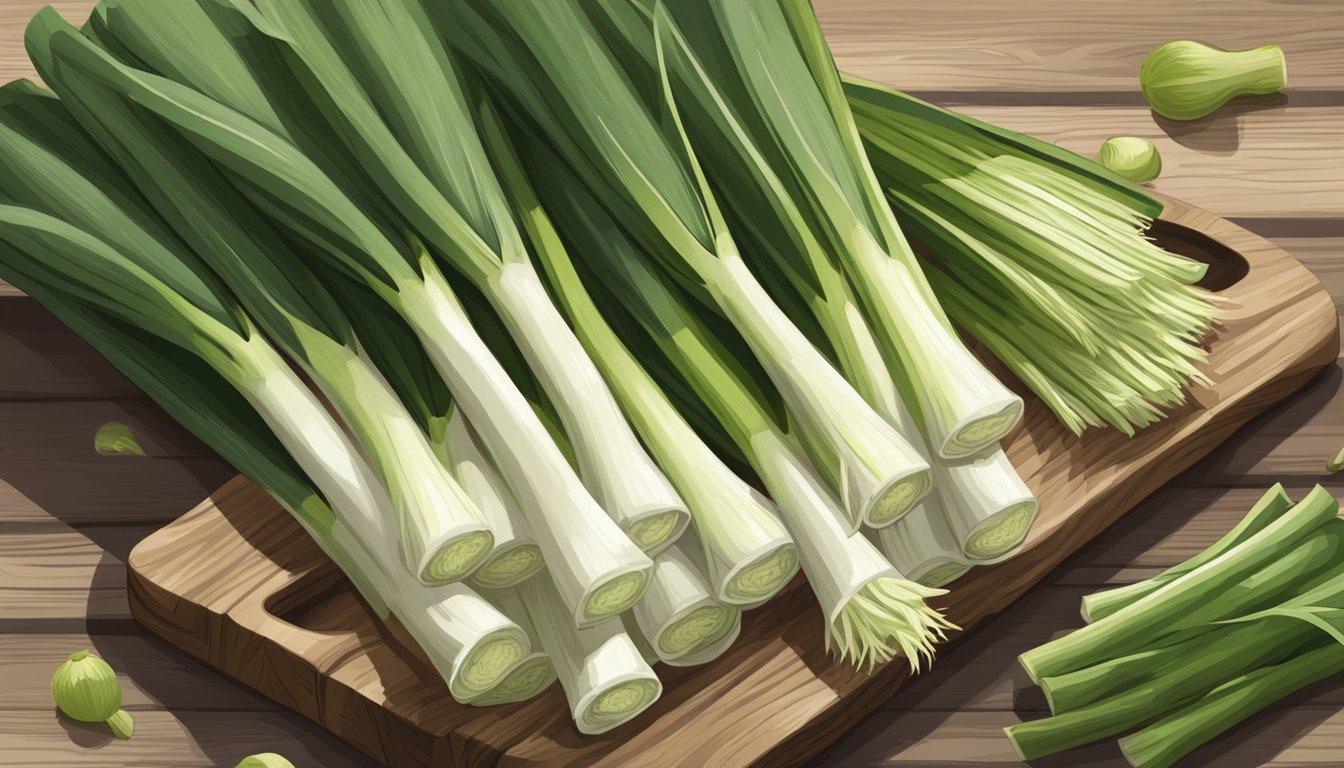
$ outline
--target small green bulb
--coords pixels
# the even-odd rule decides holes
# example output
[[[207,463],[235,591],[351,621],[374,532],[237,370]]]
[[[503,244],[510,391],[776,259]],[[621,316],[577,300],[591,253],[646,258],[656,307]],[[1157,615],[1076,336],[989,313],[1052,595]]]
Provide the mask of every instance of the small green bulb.
[[[1098,160],[1100,164],[1124,178],[1139,183],[1144,183],[1157,178],[1163,168],[1160,154],[1151,141],[1139,137],[1121,136],[1107,139],[1101,146],[1098,153]]]
[[[274,753],[258,753],[245,758],[234,768],[295,768],[293,764],[282,756]]]
[[[1197,42],[1183,40],[1166,43],[1151,51],[1141,66],[1140,79],[1141,89],[1153,110],[1165,117],[1177,120],[1194,120],[1212,113],[1233,97],[1244,94],[1265,94],[1278,92],[1286,87],[1286,60],[1279,46],[1269,45],[1245,51],[1225,51]]]
[[[116,738],[124,740],[131,738],[135,726],[130,715],[121,709],[122,690],[115,673],[105,661],[84,650],[71,655],[57,670],[52,681],[52,694],[57,707],[67,716],[80,722],[106,723]]]

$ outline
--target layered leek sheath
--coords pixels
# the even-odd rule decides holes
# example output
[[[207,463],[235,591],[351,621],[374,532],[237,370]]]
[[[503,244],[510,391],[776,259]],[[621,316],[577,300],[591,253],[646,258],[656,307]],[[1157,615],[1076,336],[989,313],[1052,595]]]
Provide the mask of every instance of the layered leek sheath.
[[[171,414],[275,496],[348,576],[379,616],[395,615],[426,653],[456,699],[467,700],[492,687],[528,649],[528,639],[521,629],[462,584],[426,587],[400,565],[395,530],[387,525],[392,503],[369,465],[319,400],[207,273],[194,271],[189,262],[168,263],[159,276],[84,230],[34,209],[4,204],[0,206],[0,275],[37,299],[96,348]],[[86,158],[97,152],[81,142]]]
[[[718,600],[731,605],[752,606],[770,598],[791,579],[798,566],[796,549],[770,502],[728,468],[679,413],[662,390],[613,330],[585,287],[553,223],[538,201],[493,110],[485,109],[482,116],[483,129],[536,257],[542,263],[551,289],[594,361],[602,370],[626,414],[687,504],[704,553],[706,575]]]
[[[923,600],[942,593],[905,581],[863,536],[849,533],[843,511],[795,441],[781,430],[758,388],[769,383],[747,377],[741,359],[735,359],[603,209],[559,163],[551,163],[530,169],[541,199],[573,253],[586,253],[584,281],[605,316],[622,319],[618,325],[643,335],[643,342],[627,338],[649,357],[663,356],[682,374],[757,473],[793,537],[800,562],[826,619],[827,646],[857,665],[886,662],[901,652],[915,669],[932,654],[932,646],[950,625]]]
[[[489,90],[500,95],[508,113],[516,113],[538,129],[642,244],[670,272],[700,285],[744,337],[769,374],[801,427],[800,435],[841,501],[851,532],[866,518],[890,516],[889,506],[903,511],[927,484],[927,465],[881,416],[875,413],[777,306],[743,260],[675,120],[659,125],[582,11],[567,2],[530,5],[458,0],[427,4],[445,41],[485,71]]]
[[[803,0],[741,3],[730,0],[695,0],[666,5],[667,15],[681,27],[712,79],[728,97],[756,142],[780,173],[789,195],[804,202],[855,291],[889,361],[902,394],[936,454],[949,459],[971,457],[993,447],[1020,420],[1022,401],[996,380],[959,340],[888,206],[865,155],[832,60],[810,6]]]
[[[657,556],[650,586],[643,599],[630,610],[640,632],[653,648],[660,660],[671,661],[716,646],[740,624],[740,608],[719,602],[709,590],[697,552],[685,543],[679,542]]]
[[[540,638],[549,655],[568,702],[577,729],[583,734],[600,734],[631,720],[655,702],[662,693],[662,684],[625,631],[619,618],[609,618],[587,627],[575,629],[552,582],[544,572],[518,586],[518,591]]]
[[[557,674],[522,598],[514,588],[484,590],[482,596],[522,629],[530,641],[531,653],[516,662],[490,690],[470,702],[474,706],[490,706],[524,701],[535,697],[557,680]]]
[[[40,14],[29,34],[30,47],[47,48],[58,71],[88,85],[75,99],[104,95],[99,103],[119,103],[141,110],[190,142],[219,166],[252,202],[313,247],[309,254],[329,269],[359,281],[392,306],[414,330],[519,500],[566,605],[580,625],[616,614],[640,599],[653,564],[595,502],[505,370],[476,331],[434,258],[413,238],[393,238],[370,216],[380,209],[370,200],[363,209],[312,161],[280,135],[193,89],[120,63],[50,14]]]

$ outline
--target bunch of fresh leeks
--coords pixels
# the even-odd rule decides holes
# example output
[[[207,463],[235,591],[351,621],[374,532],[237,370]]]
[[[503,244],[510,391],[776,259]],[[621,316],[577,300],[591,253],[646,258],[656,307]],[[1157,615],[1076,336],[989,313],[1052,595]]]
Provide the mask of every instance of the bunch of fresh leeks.
[[[21,81],[0,90],[0,275],[41,301],[189,428],[275,497],[342,568],[378,615],[395,614],[425,651],[457,700],[482,705],[526,700],[559,679],[580,732],[598,733],[635,717],[662,691],[650,663],[706,664],[737,638],[743,612],[777,595],[801,567],[821,606],[828,648],[858,666],[903,656],[917,668],[951,625],[925,601],[971,566],[1010,557],[1026,536],[1037,505],[997,444],[1019,420],[1023,404],[968,351],[959,329],[982,341],[1075,430],[1100,422],[1131,430],[1181,399],[1211,313],[1194,265],[1142,239],[1156,203],[1083,159],[874,86],[841,81],[805,0],[533,3],[455,0],[102,0],[82,31],[44,10],[28,26],[27,49],[50,92]]]
[[[1020,662],[1044,692],[1053,716],[1008,727],[1007,733],[1020,756],[1026,761],[1122,733],[1118,744],[1129,763],[1140,768],[1166,768],[1229,727],[1296,690],[1344,670],[1344,522],[1338,518],[1339,503],[1320,485],[1295,502],[1276,484],[1254,506],[1240,524],[1200,554],[1145,581],[1091,595],[1082,601],[1086,627],[1021,655]]]

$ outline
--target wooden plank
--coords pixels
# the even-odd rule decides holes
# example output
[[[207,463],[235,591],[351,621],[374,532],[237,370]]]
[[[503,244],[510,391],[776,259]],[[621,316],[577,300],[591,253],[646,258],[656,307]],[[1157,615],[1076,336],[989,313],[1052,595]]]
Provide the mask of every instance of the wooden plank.
[[[1137,76],[1142,60],[1153,47],[1172,39],[1197,39],[1235,51],[1272,43],[1285,49],[1291,89],[1337,89],[1344,81],[1344,62],[1337,52],[1344,35],[1344,21],[1334,4],[1300,0],[1266,3],[1255,0],[1199,0],[1175,4],[1161,0],[1133,0],[1123,3],[1078,3],[1067,0],[1035,0],[1030,3],[1004,3],[993,0],[965,0],[955,3],[895,3],[884,0],[813,0],[840,68],[869,78],[898,83],[902,89],[969,92],[991,95],[1005,91],[1139,94]]]
[[[0,626],[18,620],[103,619],[127,619],[130,615],[126,595],[126,568],[124,563],[82,534],[57,524],[38,526],[0,522]],[[120,536],[137,541],[149,534],[152,528],[128,526],[120,529]],[[105,537],[110,531],[99,531]]]
[[[952,712],[921,711],[877,714],[814,764],[814,768],[887,768],[898,766],[913,768],[986,768],[1022,766],[1002,732],[1003,727],[1038,716],[1036,712],[988,711]],[[1338,699],[1341,680],[1326,681],[1261,712],[1228,733],[1192,753],[1182,765],[1227,768],[1302,768],[1340,765],[1339,745],[1344,739],[1344,714],[1336,703],[1316,703],[1312,692],[1329,691],[1329,699]],[[1031,762],[1035,768],[1128,768],[1113,739]]]
[[[136,713],[158,709],[221,710],[270,712],[278,709],[274,703],[205,669],[198,663],[131,624],[119,625],[97,621],[95,631],[71,633],[40,632],[0,634],[0,678],[6,683],[6,695],[0,703],[0,712],[12,710],[43,710],[51,707],[50,680],[55,670],[73,652],[86,648],[107,661],[117,673],[123,689],[123,708]]]
[[[1112,135],[1135,135],[1152,140],[1163,156],[1163,173],[1150,187],[1226,217],[1344,218],[1344,177],[1337,170],[1344,166],[1344,145],[1337,128],[1344,119],[1344,106],[1314,108],[1277,107],[1185,125],[1158,122],[1145,106],[960,106],[959,111],[1041,138],[1092,158],[1103,141]]]
[[[51,314],[27,297],[8,297],[0,300],[0,358],[6,362],[0,369],[0,400],[142,397],[138,390],[89,346],[56,320]]]
[[[5,0],[0,6],[0,83],[19,78],[36,78],[35,73],[22,45],[23,33],[30,18],[44,6],[51,5],[65,18],[74,24],[82,24],[95,4],[94,0]]]
[[[1323,284],[1334,300],[1340,315],[1344,318],[1344,237],[1269,237],[1269,239],[1282,247],[1311,270]]]
[[[0,402],[0,478],[45,514],[71,524],[115,522],[165,522],[227,480],[235,471],[155,407],[143,399],[115,401]],[[150,456],[103,456],[94,451],[93,435],[104,422],[116,420],[129,425]],[[0,487],[0,500],[8,493]]]
[[[325,611],[324,628],[309,627],[292,609],[343,588],[293,523],[259,492],[240,480],[136,548],[130,560],[131,605],[135,618],[181,647],[316,720],[387,765],[411,767],[454,761],[468,764],[623,765],[631,764],[786,765],[801,762],[898,689],[908,673],[897,663],[868,676],[835,662],[824,652],[821,617],[809,592],[798,586],[747,616],[740,643],[711,665],[664,674],[664,696],[638,720],[601,737],[579,738],[557,690],[524,705],[483,712],[453,705],[427,666],[380,630],[357,601],[349,597],[344,611]],[[1339,355],[1335,309],[1318,281],[1282,251],[1221,219],[1173,201],[1166,213],[1245,256],[1248,276],[1221,292],[1226,304],[1222,328],[1212,344],[1208,368],[1214,385],[1194,391],[1190,405],[1132,439],[1104,431],[1075,439],[1037,403],[1030,403],[1024,426],[1007,444],[1009,455],[1041,500],[1041,512],[1020,556],[970,574],[946,605],[950,619],[967,628],[1004,607],[1128,509],[1226,438],[1248,418],[1288,394]],[[1161,240],[1223,264],[1238,258],[1188,231],[1163,225]],[[696,745],[673,756],[655,747],[667,743]]]
[[[131,765],[140,768],[211,768],[233,765],[249,754],[266,751],[283,754],[297,766],[322,766],[326,768],[359,768],[371,765],[366,759],[321,734],[292,715],[277,713],[199,711],[182,709],[172,712],[157,710],[133,713],[136,729],[130,741],[117,741],[98,727],[70,721],[51,709],[0,712],[0,765],[75,768]]]

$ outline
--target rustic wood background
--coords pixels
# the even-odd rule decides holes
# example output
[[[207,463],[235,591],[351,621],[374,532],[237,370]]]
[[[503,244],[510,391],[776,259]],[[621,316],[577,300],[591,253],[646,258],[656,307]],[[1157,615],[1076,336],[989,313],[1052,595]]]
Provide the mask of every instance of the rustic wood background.
[[[149,637],[130,620],[126,603],[124,558],[137,541],[194,504],[231,476],[233,471],[177,426],[32,301],[0,284],[0,602],[0,766],[231,766],[251,751],[280,751],[302,768],[369,765],[366,760],[298,719]],[[1275,241],[1313,269],[1344,308],[1344,59],[1344,15],[1327,0],[1082,3],[1046,0],[1009,4],[980,0],[922,5],[876,0],[814,0],[842,68],[1089,154],[1109,134],[1150,137],[1162,150],[1166,170],[1154,187],[1225,216]],[[1322,462],[1344,442],[1344,369],[1338,364],[1138,508],[896,698],[816,762],[816,766],[1018,766],[999,729],[1039,715],[1045,704],[1015,665],[1016,654],[1077,625],[1078,599],[1092,588],[1140,579],[1195,553],[1233,524],[1266,486],[1278,480],[1297,493],[1318,482],[1344,492],[1344,477],[1326,478]],[[1159,42],[1184,36],[1235,49],[1276,42],[1287,51],[1290,88],[1286,94],[1236,102],[1197,124],[1172,124],[1150,114],[1137,90],[1136,73],[1144,53]],[[1338,765],[1344,746],[1344,682],[1328,682],[1305,691],[1202,751],[1192,764],[1251,767]],[[123,743],[57,716],[50,702],[49,674],[67,654],[88,646],[119,670],[138,735]],[[21,44],[23,25],[43,0],[0,0],[0,79],[32,75]],[[111,419],[133,427],[151,458],[100,458],[90,447],[94,429]],[[1113,746],[1098,746],[1036,763],[1043,767],[1124,765]],[[90,0],[53,3],[74,22],[87,15]]]

